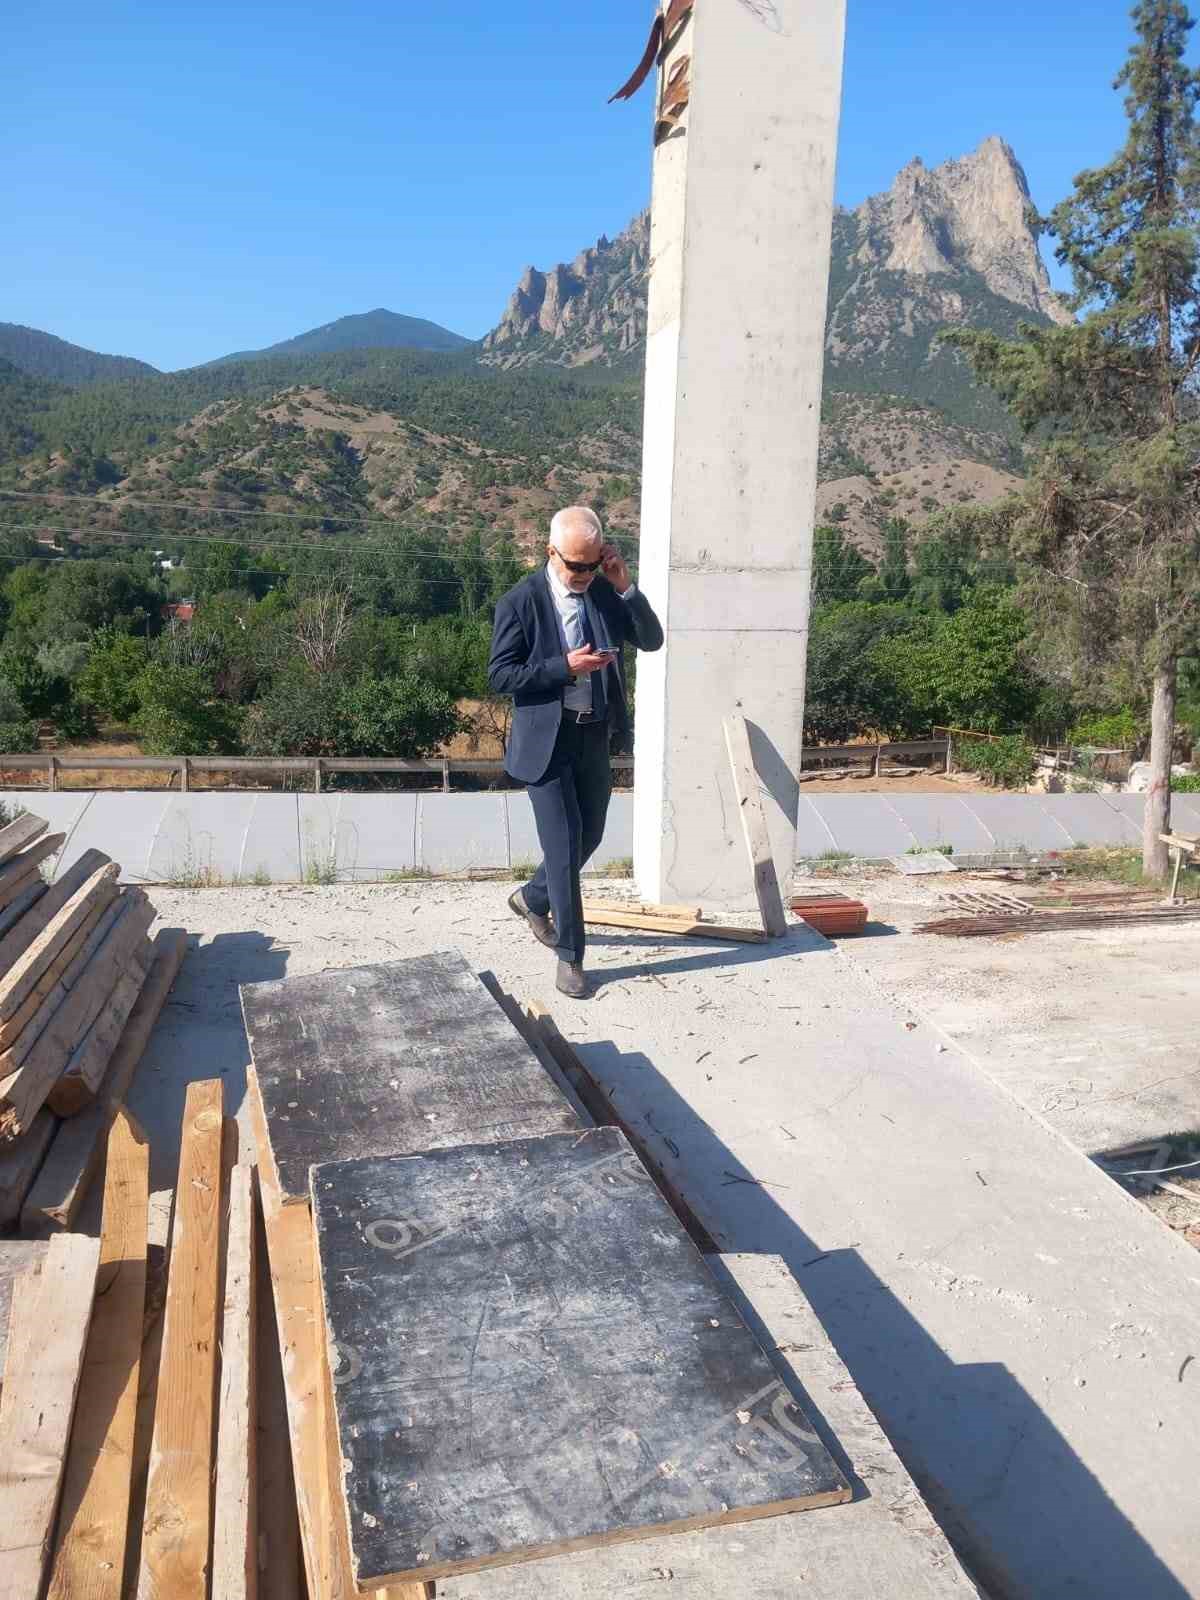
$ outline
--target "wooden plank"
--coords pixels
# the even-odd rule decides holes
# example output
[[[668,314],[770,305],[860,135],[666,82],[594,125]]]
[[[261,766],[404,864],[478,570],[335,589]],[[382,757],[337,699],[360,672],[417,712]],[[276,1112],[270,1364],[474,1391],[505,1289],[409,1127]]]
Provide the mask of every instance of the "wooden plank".
[[[8,869],[0,869],[0,913],[16,901],[23,900],[41,877],[36,867],[28,867],[15,874]]]
[[[8,1020],[0,1024],[0,1043],[6,1072],[20,1063],[86,967],[95,951],[126,908],[124,896],[116,893],[108,905],[97,904],[41,976],[24,1002]]]
[[[72,1225],[100,1165],[112,1119],[124,1099],[187,949],[187,934],[181,929],[162,929],[152,943],[153,959],[148,978],[127,1022],[96,1102],[80,1115],[62,1124],[22,1209],[21,1230],[29,1237],[42,1237]]]
[[[15,1275],[10,1285],[9,1302],[9,1315],[5,1330],[6,1350],[6,1365],[15,1373],[27,1358],[29,1343],[35,1326],[41,1263]],[[0,1405],[4,1393],[0,1387]]]
[[[259,1600],[295,1600],[303,1594],[300,1539],[295,1481],[293,1476],[280,1335],[275,1313],[262,1206],[256,1175],[256,1241],[255,1248],[256,1358],[258,1578]]]
[[[155,915],[153,907],[144,899],[119,920],[94,957],[86,972],[76,983],[17,1069],[0,1079],[0,1140],[19,1133],[44,1103],[48,1093],[103,1008],[118,978],[127,969],[133,952]]]
[[[6,862],[33,843],[47,831],[49,824],[31,813],[25,813],[0,829],[0,863]]]
[[[24,881],[39,870],[41,863],[61,849],[66,840],[64,832],[46,836],[0,866],[0,907],[7,905],[16,897],[13,886],[20,885],[20,893],[29,885]]]
[[[50,887],[34,909],[19,925],[6,932],[0,942],[0,976],[7,974],[52,921],[98,868],[109,864],[109,858],[98,850],[88,850]]]
[[[224,1208],[222,1164],[224,1125],[221,1082],[193,1082],[187,1088],[164,1319],[163,1340],[142,1539],[137,1600],[206,1600],[210,1557],[216,1378],[220,1301],[220,1237]]]
[[[598,912],[613,911],[695,922],[703,921],[704,912],[699,906],[627,901],[614,901],[584,896],[582,902],[585,913],[593,911]]]
[[[39,1271],[47,1249],[46,1242],[19,1239],[2,1239],[0,1243],[0,1381],[2,1381],[5,1366],[13,1285],[23,1274],[31,1272],[35,1275]]]
[[[23,1322],[28,1317],[28,1329],[10,1328],[10,1357],[0,1407],[0,1600],[37,1600],[43,1586],[92,1309],[99,1247],[96,1241],[80,1235],[64,1235],[51,1242],[37,1280],[37,1295],[23,1296],[17,1308]]]
[[[584,1107],[592,1124],[616,1127],[624,1134],[688,1235],[702,1252],[713,1253],[717,1248],[716,1243],[655,1157],[644,1136],[621,1115],[611,1098],[590,1071],[569,1040],[562,1035],[548,1009],[540,1001],[530,1001],[524,1015],[525,1024],[552,1060]]]
[[[575,1127],[575,1118],[524,1042],[518,1038],[459,953],[442,952],[412,959],[242,987],[244,1017],[269,1136],[267,1168],[285,1204],[305,1201],[309,1165],[353,1155],[396,1153]]]
[[[98,900],[106,904],[115,894],[119,870],[113,863],[96,870],[54,915],[0,982],[0,1020],[7,1020],[19,1009],[49,965],[89,916]],[[52,894],[52,889],[36,910],[41,913]]]
[[[787,920],[782,901],[760,789],[761,780],[755,766],[748,724],[743,716],[730,716],[724,720],[724,731],[745,842],[749,857],[755,893],[762,919],[763,928],[769,937],[779,937],[787,932]]]
[[[0,940],[16,927],[24,917],[48,892],[48,887],[39,874],[22,895],[15,899],[0,912]]]
[[[618,1129],[600,1128],[391,1158],[371,1158],[313,1168],[312,1195],[328,1336],[337,1355],[335,1403],[343,1473],[340,1498],[358,1587],[442,1577],[646,1535],[739,1521],[846,1501],[849,1487]]]
[[[145,971],[133,957],[129,970],[119,978],[99,1014],[69,1059],[60,1078],[52,1085],[45,1104],[57,1115],[64,1118],[76,1116],[94,1102],[107,1068],[145,981]]]
[[[757,943],[764,942],[768,935],[761,929],[727,926],[705,922],[687,923],[680,919],[653,916],[634,912],[607,910],[599,912],[585,912],[584,920],[587,925],[621,927],[645,931],[666,933],[676,936],[688,936],[726,941]]]
[[[256,1600],[258,1572],[257,1529],[257,1430],[254,1358],[256,1343],[255,1203],[253,1166],[242,1164],[233,1169],[230,1190],[222,1333],[213,1527],[212,1593],[224,1600]]]
[[[149,1181],[149,1146],[143,1131],[126,1111],[116,1117],[109,1137],[95,1309],[85,1355],[82,1381],[68,1456],[48,1600],[120,1600],[126,1548],[146,1290]]]
[[[55,1137],[58,1126],[57,1119],[48,1111],[40,1110],[25,1133],[17,1140],[0,1145],[0,1226],[7,1226],[17,1220]]]

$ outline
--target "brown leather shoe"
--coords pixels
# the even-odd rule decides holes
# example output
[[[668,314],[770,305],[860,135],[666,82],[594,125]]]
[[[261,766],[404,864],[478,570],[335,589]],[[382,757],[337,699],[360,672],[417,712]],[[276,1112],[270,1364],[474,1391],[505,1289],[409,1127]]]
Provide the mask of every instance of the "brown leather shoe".
[[[528,924],[535,937],[545,946],[553,948],[557,945],[557,936],[552,919],[549,915],[543,916],[532,912],[526,904],[522,890],[518,889],[508,898],[508,905],[515,915],[524,919]]]
[[[581,963],[574,963],[560,959],[557,966],[556,987],[560,992],[572,998],[580,999],[590,997],[593,988],[585,975]]]

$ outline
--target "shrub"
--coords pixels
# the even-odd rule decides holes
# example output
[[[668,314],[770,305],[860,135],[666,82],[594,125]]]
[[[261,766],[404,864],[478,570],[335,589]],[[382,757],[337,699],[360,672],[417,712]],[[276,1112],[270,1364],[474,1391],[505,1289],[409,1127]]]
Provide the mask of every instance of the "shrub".
[[[209,677],[199,668],[156,663],[145,668],[135,685],[139,707],[135,725],[147,754],[171,756],[233,753],[239,748],[239,718],[235,709],[215,699]]]
[[[13,685],[0,676],[0,754],[18,754],[36,751],[39,731],[37,722],[26,715],[23,705]]]
[[[1071,730],[1070,741],[1076,747],[1129,750],[1139,748],[1148,736],[1149,729],[1145,719],[1137,715],[1132,707],[1126,706],[1112,712],[1095,714],[1081,718]]]
[[[1020,735],[1007,735],[992,741],[966,741],[954,745],[955,761],[959,767],[977,774],[992,786],[1010,789],[1022,788],[1030,782],[1035,766],[1035,750],[1029,740]]]
[[[1178,793],[1191,794],[1200,793],[1200,773],[1190,775],[1180,775],[1172,778],[1170,786],[1172,793]]]

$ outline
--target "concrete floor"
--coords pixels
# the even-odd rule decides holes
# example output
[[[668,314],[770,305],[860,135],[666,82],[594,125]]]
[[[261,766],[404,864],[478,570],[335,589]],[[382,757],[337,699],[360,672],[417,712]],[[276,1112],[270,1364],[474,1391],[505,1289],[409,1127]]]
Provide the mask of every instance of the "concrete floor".
[[[1033,1111],[1085,1152],[1102,1152],[1144,1139],[1200,1130],[1200,923],[971,939],[907,936],[917,924],[952,912],[939,902],[939,892],[983,890],[1034,899],[1036,891],[958,873],[948,877],[908,878],[893,874],[837,879],[832,886],[867,902],[872,917],[867,935],[842,941],[839,950],[871,977],[884,995],[934,1024]],[[797,883],[797,893],[831,886],[825,879]]]
[[[997,1600],[1196,1600],[1200,1595],[1200,1378],[1200,1258],[1070,1145],[1050,1111],[1022,1106],[989,1060],[986,1072],[935,1028],[881,995],[873,951],[911,942],[891,935],[839,952],[803,929],[765,948],[612,935],[595,939],[592,962],[605,983],[592,1003],[573,1004],[553,995],[550,961],[505,909],[506,884],[439,884],[153,892],[163,920],[200,934],[136,1084],[132,1107],[155,1135],[157,1187],[169,1188],[184,1087],[189,1078],[224,1074],[230,1107],[241,1104],[246,1058],[236,983],[457,947],[521,999],[542,998],[724,1251],[775,1252],[785,1260],[944,1527]],[[914,957],[928,993],[992,950],[928,939]]]

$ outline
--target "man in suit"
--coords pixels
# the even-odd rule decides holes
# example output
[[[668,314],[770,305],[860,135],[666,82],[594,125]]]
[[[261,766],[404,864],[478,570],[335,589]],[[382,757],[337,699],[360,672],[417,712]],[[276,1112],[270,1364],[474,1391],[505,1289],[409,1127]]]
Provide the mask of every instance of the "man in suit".
[[[624,644],[653,652],[663,645],[663,631],[648,601],[636,589],[618,549],[605,542],[599,518],[588,507],[574,506],[559,511],[551,522],[547,565],[535,571],[501,598],[496,607],[489,671],[492,690],[513,696],[514,710],[505,761],[507,773],[527,786],[544,858],[532,879],[511,896],[509,906],[526,921],[537,939],[558,952],[557,989],[574,998],[585,998],[591,991],[582,969],[585,941],[579,872],[602,840],[611,790],[610,739],[627,740],[629,728],[623,659]]]

